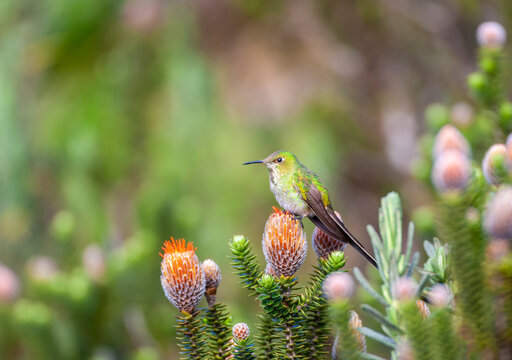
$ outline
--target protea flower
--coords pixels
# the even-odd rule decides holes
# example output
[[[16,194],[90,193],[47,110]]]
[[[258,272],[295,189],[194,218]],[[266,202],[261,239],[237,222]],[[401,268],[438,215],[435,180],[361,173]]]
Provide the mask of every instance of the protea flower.
[[[496,185],[500,183],[500,166],[496,166],[498,162],[502,161],[501,162],[505,167],[504,171],[506,172],[507,163],[507,159],[508,155],[506,146],[503,144],[493,144],[486,153],[482,163],[482,170],[486,180],[490,184]]]
[[[501,186],[499,190],[492,197],[487,206],[484,217],[484,225],[489,235],[496,239],[512,239],[512,186]]]
[[[324,293],[330,301],[343,300],[349,298],[352,296],[355,290],[355,286],[353,278],[349,274],[345,272],[336,272],[327,276],[327,277],[324,281],[322,288]]]
[[[195,254],[196,249],[191,242],[186,244],[184,239],[174,240],[171,236],[171,241],[165,241],[163,246],[164,254],[159,253],[163,259],[161,265],[161,283],[165,294],[169,301],[181,311],[191,314],[195,311],[196,307],[205,291],[205,276],[200,262]]]
[[[416,305],[420,313],[424,319],[428,318],[431,314],[430,310],[426,302],[425,302],[421,300],[417,300],[416,303]]]
[[[477,29],[476,36],[478,42],[480,46],[487,47],[500,47],[505,43],[506,39],[506,32],[504,28],[501,24],[492,21],[488,21],[483,23],[479,25]]]
[[[327,258],[332,252],[337,251],[344,251],[347,244],[337,240],[329,236],[323,231],[316,226],[312,234],[312,247],[319,259],[323,259]],[[337,216],[342,220],[338,212],[335,212]]]
[[[221,275],[219,267],[213,260],[207,258],[202,264],[202,268],[205,275],[205,294],[209,307],[215,303],[217,289],[221,280]]]
[[[452,125],[445,125],[438,132],[434,141],[433,154],[433,158],[436,159],[444,153],[451,150],[459,152],[467,157],[471,157],[471,149],[469,144],[467,140],[457,128]]]
[[[358,344],[360,349],[362,352],[366,352],[366,341],[365,337],[362,333],[357,330],[362,327],[362,322],[359,316],[356,311],[351,311],[351,316],[349,322],[349,326]]]
[[[248,325],[245,323],[238,323],[233,326],[232,333],[233,331],[233,337],[238,341],[242,341],[247,340],[250,334],[250,330]]]
[[[267,262],[275,272],[276,276],[282,276],[289,277],[293,276],[306,259],[307,247],[306,235],[299,220],[295,219],[292,214],[283,211],[274,207],[274,211],[270,216],[265,227],[262,243],[263,251]]]
[[[454,190],[461,190],[465,188],[471,179],[472,171],[470,160],[461,151],[449,150],[440,155],[435,161],[432,170],[432,182],[438,191],[443,192]]]

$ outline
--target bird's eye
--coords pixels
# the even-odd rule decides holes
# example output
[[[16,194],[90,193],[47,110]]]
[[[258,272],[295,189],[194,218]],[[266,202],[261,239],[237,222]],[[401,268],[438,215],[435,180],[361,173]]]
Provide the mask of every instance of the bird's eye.
[[[276,161],[279,163],[281,163],[283,160],[283,158],[279,157]]]

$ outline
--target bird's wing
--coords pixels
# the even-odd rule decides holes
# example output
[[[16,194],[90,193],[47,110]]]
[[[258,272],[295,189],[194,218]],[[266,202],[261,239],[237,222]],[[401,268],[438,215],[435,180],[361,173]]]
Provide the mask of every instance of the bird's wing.
[[[341,219],[336,214],[330,205],[325,206],[322,200],[322,195],[318,188],[312,184],[309,184],[309,189],[303,192],[303,199],[313,212],[315,216],[309,216],[312,222],[327,234],[336,239],[350,244],[373,265],[377,268],[377,264],[375,260],[366,250],[363,246],[348,230]]]

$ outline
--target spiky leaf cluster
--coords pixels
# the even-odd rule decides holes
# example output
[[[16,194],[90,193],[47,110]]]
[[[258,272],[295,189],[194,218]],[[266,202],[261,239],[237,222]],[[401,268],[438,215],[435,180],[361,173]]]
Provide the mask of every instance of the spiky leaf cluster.
[[[204,327],[197,312],[193,314],[182,312],[177,318],[177,326],[176,324],[178,344],[181,350],[179,354],[183,355],[182,359],[191,360],[199,360],[204,359],[206,355],[205,350],[204,331]]]
[[[241,279],[245,288],[253,290],[258,286],[258,280],[262,274],[262,272],[256,260],[255,255],[251,254],[251,249],[249,241],[243,236],[235,236],[230,243],[230,246],[232,254],[231,258],[233,267],[238,275]]]
[[[217,303],[205,310],[206,330],[208,340],[209,354],[211,359],[220,360],[226,359],[230,354],[230,348],[229,343],[231,338],[230,321],[226,306],[222,304]]]
[[[256,359],[256,357],[254,353],[254,344],[252,341],[244,340],[234,340],[233,350],[232,351],[234,359],[239,360],[252,360]]]

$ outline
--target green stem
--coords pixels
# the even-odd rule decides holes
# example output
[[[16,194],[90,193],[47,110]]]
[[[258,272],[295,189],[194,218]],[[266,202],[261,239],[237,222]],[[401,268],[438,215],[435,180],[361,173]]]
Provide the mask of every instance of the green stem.
[[[204,339],[203,341],[204,330],[199,320],[198,316],[199,312],[195,312],[194,314],[189,314],[183,311],[177,318],[177,337],[179,341],[179,346],[182,350],[180,353],[185,356],[180,359],[185,360],[199,360],[204,359],[205,355],[204,348]]]
[[[231,330],[229,325],[228,327],[228,318],[226,306],[218,303],[208,308],[205,312],[208,338],[209,352],[212,359],[219,360],[226,359],[230,354],[229,343],[231,335]]]

